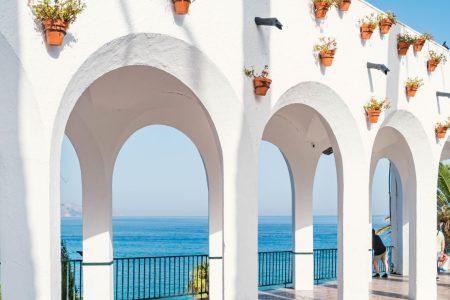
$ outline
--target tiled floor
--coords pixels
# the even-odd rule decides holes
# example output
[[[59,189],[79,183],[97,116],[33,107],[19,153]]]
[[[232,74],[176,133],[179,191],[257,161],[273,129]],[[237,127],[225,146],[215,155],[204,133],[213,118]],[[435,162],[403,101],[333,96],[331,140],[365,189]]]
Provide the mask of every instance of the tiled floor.
[[[317,285],[313,292],[297,292],[291,289],[282,289],[270,291],[261,291],[259,295],[259,300],[285,300],[302,299],[307,300],[324,299],[328,300],[337,299],[337,286],[334,282],[329,284]],[[374,279],[371,284],[371,295],[370,299],[378,299],[382,300],[395,299],[408,299],[408,280],[406,277],[392,276],[388,279]],[[441,274],[438,283],[438,299],[446,300],[450,299],[450,273]]]

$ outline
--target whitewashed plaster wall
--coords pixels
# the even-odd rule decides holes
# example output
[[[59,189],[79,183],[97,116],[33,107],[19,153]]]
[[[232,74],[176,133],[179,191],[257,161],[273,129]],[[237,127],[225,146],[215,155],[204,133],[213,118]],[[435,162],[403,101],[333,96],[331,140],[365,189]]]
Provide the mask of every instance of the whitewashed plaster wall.
[[[58,276],[59,214],[59,165],[61,141],[70,113],[79,97],[99,77],[112,70],[129,65],[149,65],[171,74],[192,90],[207,111],[216,129],[224,159],[224,214],[235,215],[224,224],[224,239],[230,241],[225,251],[239,268],[224,273],[230,298],[253,299],[256,292],[255,282],[257,241],[254,235],[257,225],[257,152],[267,121],[287,103],[302,103],[317,110],[326,126],[331,145],[339,145],[342,161],[337,160],[338,168],[352,171],[351,179],[367,181],[354,191],[364,194],[361,208],[368,209],[368,187],[373,143],[380,128],[391,125],[404,137],[411,150],[415,166],[410,166],[409,172],[421,173],[420,186],[427,185],[422,192],[429,196],[435,188],[434,179],[444,142],[435,141],[433,124],[450,115],[450,102],[446,98],[436,99],[435,91],[450,91],[449,64],[440,67],[432,74],[426,72],[427,50],[432,49],[442,53],[447,50],[434,43],[427,43],[422,52],[416,55],[410,50],[407,57],[398,58],[396,47],[396,33],[413,30],[403,25],[396,26],[388,36],[380,37],[377,30],[369,42],[360,42],[357,20],[376,10],[363,1],[353,1],[350,11],[343,14],[332,8],[324,21],[315,21],[310,0],[269,1],[265,0],[194,1],[189,16],[180,17],[173,14],[171,0],[87,0],[87,9],[70,29],[62,48],[47,48],[34,22],[27,1],[5,0],[0,3],[0,41],[1,157],[1,238],[2,270],[8,270],[1,280],[6,282],[6,300],[18,283],[11,280],[22,277],[30,289],[16,289],[15,299],[58,299]],[[254,97],[251,81],[242,72],[243,67],[253,65],[258,71],[266,64],[270,65],[273,84],[267,98]],[[320,36],[335,36],[339,47],[333,66],[324,70],[320,65],[311,50]],[[380,98],[386,96],[392,101],[392,107],[377,125],[368,126],[362,106],[373,95]],[[421,76],[425,82],[415,98],[408,101],[404,92],[404,82],[408,76]],[[272,28],[256,27],[253,20],[257,16],[278,18],[285,25],[283,31]],[[386,76],[378,71],[367,71],[367,61],[386,64],[392,71]],[[322,93],[332,97],[315,102],[305,98]],[[313,82],[290,92],[286,92],[303,82]],[[243,252],[255,256],[249,260],[239,254]],[[286,100],[289,95],[303,98]],[[419,128],[421,135],[414,134]]]

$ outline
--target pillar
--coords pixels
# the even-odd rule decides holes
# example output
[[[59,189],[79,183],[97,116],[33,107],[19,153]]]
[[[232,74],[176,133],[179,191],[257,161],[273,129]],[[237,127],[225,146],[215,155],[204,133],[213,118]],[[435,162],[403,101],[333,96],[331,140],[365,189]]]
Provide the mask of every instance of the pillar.
[[[316,170],[317,165],[320,155],[310,152],[303,151],[303,153],[297,153],[297,156],[301,156],[296,164],[288,164],[290,169],[293,197],[293,207],[292,211],[293,223],[293,244],[294,266],[294,280],[293,282],[295,290],[313,290],[314,282],[314,255],[313,251],[314,247],[313,238],[313,189]],[[293,158],[291,162],[295,161]]]

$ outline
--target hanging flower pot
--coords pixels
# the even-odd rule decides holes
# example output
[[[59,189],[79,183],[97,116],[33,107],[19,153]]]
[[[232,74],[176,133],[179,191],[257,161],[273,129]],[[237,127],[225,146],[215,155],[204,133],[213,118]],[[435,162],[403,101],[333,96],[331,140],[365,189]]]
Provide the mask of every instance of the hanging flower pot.
[[[265,96],[270,88],[272,81],[272,80],[268,78],[269,74],[269,67],[266,65],[264,69],[261,73],[260,75],[255,75],[255,72],[253,67],[249,68],[250,69],[245,68],[244,71],[246,76],[250,78],[253,78],[254,90],[256,95],[259,96]]]
[[[53,46],[58,46],[62,45],[64,37],[66,34],[67,29],[76,19],[79,14],[85,9],[86,5],[80,0],[48,0],[46,1],[41,1],[36,4],[31,6],[32,11],[36,19],[42,23],[43,31],[44,31],[47,44]]]
[[[377,18],[379,21],[380,33],[383,34],[388,34],[392,26],[397,22],[395,14],[391,12],[387,12],[385,13],[380,13]]]
[[[331,37],[323,37],[319,39],[319,43],[314,46],[314,50],[317,52],[320,59],[322,65],[326,67],[328,67],[332,65],[337,48],[337,43],[335,39]]]
[[[374,13],[371,14],[366,16],[363,19],[359,20],[360,27],[360,31],[361,39],[364,40],[369,40],[371,37],[375,29],[378,25],[378,23]]]
[[[447,61],[447,57],[443,54],[439,54],[434,51],[430,50],[429,53],[429,59],[427,63],[427,68],[430,73],[435,71],[436,68],[441,62],[444,63]]]
[[[409,34],[399,34],[397,37],[397,45],[398,53],[400,56],[404,56],[406,55],[413,40]]]
[[[271,79],[264,77],[260,76],[254,78],[254,84],[255,94],[259,96],[266,96],[267,92],[270,88],[272,81]]]
[[[188,14],[190,5],[191,4],[191,0],[173,0],[175,12],[176,14],[183,15]]]
[[[319,53],[320,58],[322,66],[328,67],[332,65],[336,51],[337,50],[331,50],[329,51],[323,51]]]
[[[380,114],[381,114],[381,110],[371,109],[366,109],[366,113],[368,118],[369,123],[374,124],[378,122]]]
[[[360,28],[361,39],[365,40],[369,40],[371,37],[375,29],[376,28],[369,24],[362,24]]]
[[[381,112],[389,108],[390,104],[389,103],[386,99],[379,102],[376,98],[372,97],[370,101],[364,107],[369,123],[373,124],[377,123]]]
[[[339,10],[342,11],[348,11],[351,4],[351,0],[341,0],[338,2],[339,6]]]
[[[433,39],[431,38],[433,37],[429,34],[425,33],[423,35],[416,37],[413,40],[413,48],[416,53],[421,52],[426,41]]]
[[[436,137],[439,139],[444,139],[446,136],[447,131],[448,127],[448,125],[443,123],[438,123],[435,128]]]
[[[408,97],[413,97],[415,96],[417,91],[423,84],[423,80],[417,77],[413,78],[408,78],[406,82],[406,93]]]
[[[314,4],[315,16],[317,19],[321,19],[325,18],[330,7],[334,2],[333,0],[313,0]]]
[[[46,38],[46,41],[48,45],[54,46],[58,46],[62,45],[64,37],[65,37],[67,28],[68,28],[68,23],[61,20],[60,19],[54,20],[49,19],[42,22]]]

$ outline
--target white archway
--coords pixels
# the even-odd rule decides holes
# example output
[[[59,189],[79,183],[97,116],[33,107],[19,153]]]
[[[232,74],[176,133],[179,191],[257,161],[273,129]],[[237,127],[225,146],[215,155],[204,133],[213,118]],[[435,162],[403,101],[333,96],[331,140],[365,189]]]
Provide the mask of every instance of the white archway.
[[[83,171],[84,194],[97,199],[111,199],[110,182],[115,159],[124,141],[136,130],[151,124],[162,124],[172,126],[182,131],[193,140],[200,152],[207,172],[210,198],[219,199],[209,206],[213,213],[210,240],[214,246],[210,247],[211,267],[219,278],[224,272],[228,278],[210,281],[211,292],[221,290],[213,297],[222,298],[227,291],[231,294],[240,290],[245,291],[248,267],[234,262],[242,255],[239,244],[227,248],[227,252],[223,254],[224,233],[223,226],[228,227],[230,241],[234,241],[236,236],[245,233],[238,228],[234,208],[239,192],[229,193],[230,200],[223,204],[224,177],[231,183],[236,181],[236,148],[228,145],[235,143],[251,149],[247,130],[229,132],[230,124],[245,124],[241,106],[227,80],[207,57],[195,48],[179,40],[159,34],[132,34],[111,42],[99,49],[81,66],[68,85],[57,114],[53,130],[51,156],[51,200],[59,205],[59,161],[62,136],[66,130],[76,148],[83,144],[84,149],[78,149],[76,153],[84,153],[80,159],[81,168],[89,171]],[[90,249],[98,242],[103,245],[111,243],[111,235],[102,232],[111,232],[110,220],[111,208],[109,201],[103,201],[102,217],[97,214],[85,215],[85,220],[90,218],[100,225],[83,234],[87,237],[96,237]],[[129,85],[138,85],[150,94],[150,99],[138,98],[139,105],[133,108],[125,102],[137,99],[120,92],[120,84],[128,81]],[[112,256],[111,245],[90,256],[84,249],[84,259],[105,263],[104,278],[111,275],[110,263]],[[112,287],[109,283],[102,287],[87,275],[84,282],[98,285],[95,290],[109,291],[106,298],[111,297]],[[121,73],[131,69],[136,70],[144,77],[136,76],[130,78]],[[224,258],[227,254],[230,259],[227,274],[222,269]],[[223,219],[224,206],[230,206],[229,222]],[[82,203],[85,211],[98,212],[99,204],[92,204],[96,209],[88,209],[88,203]],[[106,104],[110,109],[96,116],[94,112]],[[108,102],[108,98],[122,96],[123,103]],[[229,162],[224,170],[223,154],[224,149]],[[120,112],[127,112],[128,121],[120,118]],[[106,115],[119,122],[107,124]],[[91,188],[86,182],[96,183]],[[152,89],[161,92],[151,94]],[[136,92],[134,96],[146,94]],[[243,185],[240,189],[249,189]]]
[[[353,116],[344,101],[332,90],[323,84],[315,82],[304,82],[289,89],[274,106],[261,138],[278,146],[285,156],[291,168],[295,198],[294,205],[294,250],[296,267],[294,283],[297,289],[313,289],[313,265],[312,190],[317,163],[323,151],[331,146],[336,156],[339,193],[338,202],[339,221],[338,229],[339,266],[338,277],[340,298],[366,298],[368,294],[368,271],[359,266],[369,263],[367,253],[369,242],[367,233],[369,229],[368,216],[368,184],[366,153]],[[361,239],[360,247],[355,247],[353,243],[355,238]]]

